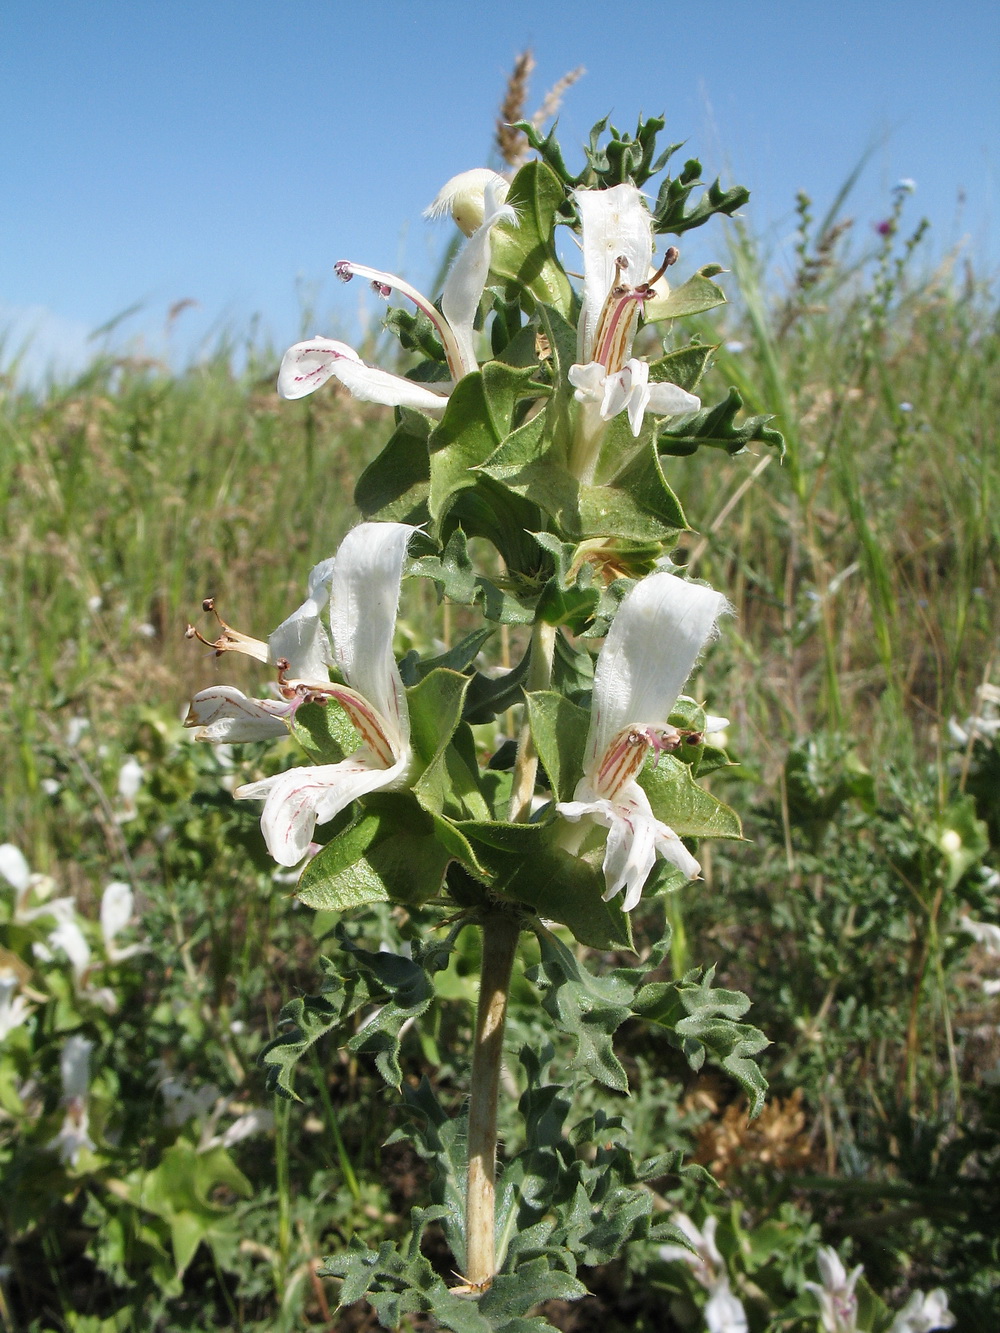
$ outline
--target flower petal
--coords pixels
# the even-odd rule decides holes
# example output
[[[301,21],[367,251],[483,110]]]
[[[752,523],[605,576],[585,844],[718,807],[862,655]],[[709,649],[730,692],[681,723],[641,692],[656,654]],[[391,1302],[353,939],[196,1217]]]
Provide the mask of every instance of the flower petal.
[[[442,310],[450,326],[460,350],[465,374],[477,369],[474,334],[474,322],[488,277],[491,257],[490,231],[500,220],[516,225],[516,215],[513,208],[504,204],[506,189],[500,192],[495,181],[489,181],[485,188],[483,221],[471,236],[455,262],[445,283],[442,295]],[[506,185],[502,178],[497,177],[501,184]]]
[[[684,390],[675,384],[664,381],[650,383],[646,410],[661,416],[676,415],[698,411],[701,406],[700,398]]]
[[[579,361],[584,362],[591,360],[595,332],[602,307],[615,280],[617,260],[624,259],[627,265],[622,279],[633,285],[646,281],[652,257],[652,232],[650,215],[637,188],[627,182],[607,190],[576,190],[575,199],[581,215],[584,270],[583,306],[579,327]]]
[[[106,949],[110,947],[119,933],[125,928],[131,918],[133,909],[133,895],[130,885],[115,880],[107,885],[102,895],[100,910],[100,925]]]
[[[249,698],[235,687],[222,685],[208,688],[195,695],[191,702],[184,726],[199,728],[195,736],[196,741],[215,743],[243,743],[274,738],[288,734],[288,729],[283,719],[289,712],[288,704],[277,700],[258,700]]]
[[[310,573],[307,598],[268,638],[268,661],[273,665],[283,658],[289,662],[288,673],[291,677],[321,682],[329,681],[328,666],[333,664],[332,647],[320,617],[322,609],[328,601],[334,561],[332,557],[317,564]]]
[[[726,607],[725,597],[709,588],[688,582],[666,571],[650,575],[638,583],[620,605],[596,666],[587,766],[587,772],[595,772],[612,739],[625,727],[664,724],[705,643],[712,637],[718,617]]]
[[[447,397],[404,378],[365,364],[355,350],[341,342],[318,336],[311,340],[294,345],[284,355],[279,373],[277,385],[279,394],[286,399],[298,399],[312,393],[331,377],[337,378],[355,398],[383,405],[412,407],[431,414],[442,414],[447,404]]]
[[[392,649],[401,582],[408,543],[415,528],[405,524],[368,522],[360,525],[346,535],[336,556],[331,591],[330,615],[336,661],[350,687],[366,698],[388,726],[386,738],[397,757],[409,743],[409,722],[404,690]]]
[[[373,758],[366,749],[334,765],[296,767],[274,777],[240,787],[233,793],[237,799],[266,799],[261,818],[261,826],[270,855],[282,866],[295,866],[307,855],[316,824],[328,822],[355,799],[370,792],[394,785],[405,772],[409,757],[388,769],[375,766]]]
[[[748,1333],[748,1322],[744,1306],[732,1291],[727,1278],[723,1277],[710,1289],[710,1296],[703,1312],[708,1333]]]
[[[334,368],[338,361],[344,359],[360,362],[361,358],[356,351],[344,343],[317,335],[313,339],[295,344],[286,351],[281,362],[277,383],[277,392],[284,398],[294,400],[308,395],[324,384],[334,373]]]

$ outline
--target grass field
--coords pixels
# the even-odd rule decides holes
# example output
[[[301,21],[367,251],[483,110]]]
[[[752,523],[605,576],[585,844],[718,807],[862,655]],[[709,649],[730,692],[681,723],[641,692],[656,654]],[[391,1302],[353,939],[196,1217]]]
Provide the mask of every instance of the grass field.
[[[634,1132],[654,1150],[667,1129],[725,1181],[709,1207],[722,1217],[755,1328],[815,1328],[799,1290],[818,1241],[851,1242],[873,1288],[888,1299],[943,1284],[963,1330],[995,1328],[1000,1217],[989,1183],[1000,1162],[999,1070],[997,957],[959,921],[999,922],[1000,756],[995,726],[1000,675],[1000,336],[995,299],[961,256],[930,272],[904,225],[853,249],[836,216],[814,226],[802,200],[797,272],[780,281],[739,224],[730,231],[730,307],[694,322],[719,349],[701,395],[713,402],[735,386],[748,414],[774,414],[787,449],[704,450],[666,465],[692,525],[677,556],[728,596],[735,612],[698,683],[698,694],[731,719],[729,746],[741,764],[722,794],[743,813],[751,842],[706,856],[706,882],[673,903],[674,965],[717,962],[719,982],[744,988],[772,1045],[760,1059],[774,1093],[762,1120],[747,1128],[734,1089],[721,1075],[692,1076],[674,1052],[626,1035]],[[285,999],[316,984],[323,931],[271,878],[253,814],[219,791],[230,758],[193,745],[178,724],[187,698],[213,680],[260,685],[252,664],[219,666],[183,633],[209,594],[234,626],[264,636],[299,600],[309,566],[331,553],[354,520],[353,480],[385,440],[388,412],[331,392],[285,404],[273,392],[277,355],[261,347],[237,375],[227,350],[181,373],[124,358],[98,359],[80,379],[36,393],[0,386],[2,841],[11,843],[94,923],[105,884],[128,880],[141,908],[132,937],[152,946],[109,972],[119,1017],[88,1009],[101,1158],[87,1170],[59,1170],[44,1146],[59,1126],[59,1037],[77,1021],[68,980],[29,1041],[24,1026],[11,1031],[0,1089],[0,1169],[6,1174],[3,1327],[14,1329],[370,1328],[362,1309],[334,1318],[335,1286],[316,1277],[316,1260],[352,1235],[378,1236],[425,1196],[425,1169],[405,1147],[380,1148],[395,1116],[364,1061],[331,1052],[298,1106],[278,1103],[271,1128],[210,1150],[207,1109],[170,1126],[161,1073],[231,1099],[216,1121],[271,1104],[253,1060]],[[588,1302],[548,1314],[561,1328],[659,1329],[699,1327],[689,1292],[648,1255],[594,1276]],[[192,1142],[214,1169],[190,1186],[202,1201],[193,1254],[178,1277],[175,1213],[140,1218],[130,1183]],[[471,958],[457,963],[437,1030],[411,1043],[409,1073],[431,1066],[441,1087],[454,1087],[468,1039]],[[400,650],[456,635],[460,624],[419,587],[405,593]],[[359,938],[394,939],[400,924],[379,913],[349,925]],[[533,998],[523,982],[511,1022],[529,1031]],[[11,919],[3,928],[5,957],[31,943]],[[129,755],[143,770],[134,796],[120,774]]]

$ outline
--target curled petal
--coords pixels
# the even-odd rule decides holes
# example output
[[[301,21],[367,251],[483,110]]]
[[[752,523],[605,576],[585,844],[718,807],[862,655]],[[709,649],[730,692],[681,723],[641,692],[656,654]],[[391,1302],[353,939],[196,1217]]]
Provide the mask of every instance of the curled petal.
[[[266,799],[261,818],[261,826],[269,852],[275,861],[284,866],[296,866],[307,854],[316,824],[328,822],[355,799],[376,790],[393,786],[405,777],[407,762],[399,762],[389,769],[376,767],[373,757],[363,750],[335,765],[297,767],[277,776],[237,788],[234,794],[238,799]]]
[[[296,344],[285,351],[279,371],[277,386],[278,394],[287,399],[297,399],[308,395],[323,385],[334,373],[334,368],[339,360],[349,360],[360,363],[361,359],[358,353],[344,343],[317,335],[311,340]]]
[[[242,743],[275,738],[289,734],[284,719],[289,714],[289,704],[276,700],[258,700],[249,698],[235,687],[222,685],[208,688],[195,695],[191,702],[184,726],[199,728],[195,735],[195,740],[213,743]]]
[[[605,382],[605,391],[600,414],[604,420],[609,420],[626,408],[633,435],[638,438],[642,427],[643,419],[650,397],[650,390],[648,386],[649,364],[632,357],[618,373],[608,375]]]
[[[648,403],[644,410],[652,412],[659,416],[678,415],[698,411],[701,406],[700,398],[669,382],[662,381],[649,383]]]
[[[341,342],[317,336],[312,340],[294,345],[284,355],[278,377],[278,393],[286,399],[297,399],[312,393],[332,377],[338,378],[355,398],[383,405],[411,407],[433,415],[442,413],[447,405],[447,397],[405,378],[365,364],[355,350]]]

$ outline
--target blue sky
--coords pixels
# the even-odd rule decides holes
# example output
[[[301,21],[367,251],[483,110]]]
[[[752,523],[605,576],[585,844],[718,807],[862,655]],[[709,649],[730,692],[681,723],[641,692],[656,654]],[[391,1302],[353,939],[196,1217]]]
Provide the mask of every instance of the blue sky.
[[[565,71],[582,64],[588,73],[568,94],[560,118],[560,137],[572,149],[605,112],[630,129],[638,112],[667,115],[667,133],[713,172],[752,189],[746,221],[779,252],[794,227],[794,194],[805,188],[820,214],[866,149],[872,155],[847,211],[867,238],[900,177],[917,181],[909,217],[929,216],[935,257],[962,242],[979,272],[992,273],[998,257],[991,231],[997,210],[1000,32],[995,0],[958,0],[947,10],[923,0],[699,0],[698,4],[631,3],[433,3],[248,0],[7,1],[0,11],[0,235],[0,324],[12,349],[34,330],[33,370],[53,360],[66,369],[87,356],[87,335],[123,310],[141,305],[114,333],[115,343],[181,359],[223,327],[245,334],[254,319],[278,347],[300,336],[304,299],[318,311],[307,332],[358,335],[360,283],[344,289],[330,273],[336,259],[351,258],[427,280],[448,234],[420,214],[448,176],[486,161],[505,76],[518,50],[534,48],[533,104]],[[168,307],[185,297],[199,303],[181,314],[169,336],[164,332]],[[721,226],[702,231],[698,244],[724,254]]]

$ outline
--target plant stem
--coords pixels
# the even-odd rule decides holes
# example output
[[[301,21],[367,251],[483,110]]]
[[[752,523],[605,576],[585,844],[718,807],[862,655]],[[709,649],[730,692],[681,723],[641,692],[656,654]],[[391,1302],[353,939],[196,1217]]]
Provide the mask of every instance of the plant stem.
[[[517,760],[515,766],[509,813],[510,822],[525,822],[530,815],[538,762],[538,757],[531,734],[528,707],[525,702],[518,740]],[[531,692],[546,689],[550,686],[557,628],[539,621],[532,631],[531,658],[525,690]]]
[[[466,1279],[471,1286],[487,1286],[495,1274],[495,1195],[497,1115],[503,1041],[510,980],[520,929],[517,916],[496,910],[482,918],[482,969],[472,1068],[468,1134],[468,1162],[466,1228]]]

